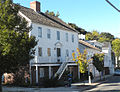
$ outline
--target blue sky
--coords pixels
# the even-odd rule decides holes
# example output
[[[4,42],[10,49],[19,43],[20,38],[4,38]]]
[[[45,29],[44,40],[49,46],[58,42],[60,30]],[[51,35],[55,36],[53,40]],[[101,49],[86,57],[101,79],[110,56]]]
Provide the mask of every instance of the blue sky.
[[[80,27],[86,30],[87,31],[97,30],[99,32],[108,32],[114,35],[116,36],[114,37],[120,37],[120,13],[118,12],[114,9],[104,0],[36,0],[40,2],[41,2],[41,11],[44,12],[47,10],[56,12],[59,11],[60,15],[59,17],[67,23],[69,22],[74,23]],[[23,6],[28,7],[30,7],[30,2],[35,0],[12,0],[15,2],[13,3],[18,3]],[[109,0],[114,4],[120,9],[120,0]]]

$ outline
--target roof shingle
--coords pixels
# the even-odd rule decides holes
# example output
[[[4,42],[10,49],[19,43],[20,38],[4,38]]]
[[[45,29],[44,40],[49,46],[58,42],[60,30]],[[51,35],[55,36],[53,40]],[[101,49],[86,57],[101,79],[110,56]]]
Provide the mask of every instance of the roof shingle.
[[[83,41],[84,40],[79,40],[79,43],[84,45],[88,47],[96,50],[101,51],[101,50],[95,47],[87,42]]]
[[[40,24],[49,26],[59,28],[65,30],[76,32],[78,32],[70,26],[59,18],[54,16],[51,16],[41,12],[40,13],[36,12],[32,9],[21,6],[20,7],[20,12],[22,13],[32,21],[32,22]]]

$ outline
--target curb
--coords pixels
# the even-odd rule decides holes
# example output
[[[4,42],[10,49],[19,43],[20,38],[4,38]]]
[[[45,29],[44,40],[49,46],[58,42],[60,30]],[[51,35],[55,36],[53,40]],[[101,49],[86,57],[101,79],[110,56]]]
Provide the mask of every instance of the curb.
[[[88,87],[79,87],[75,85],[72,85],[72,88],[75,89],[80,89],[82,91],[88,90],[93,88],[101,84],[106,82],[108,79],[109,78],[113,76],[114,75],[108,75],[106,76],[101,78],[101,80],[102,78],[101,82],[99,78],[95,80],[92,80],[92,83],[96,82],[96,84],[94,85],[88,85]],[[81,83],[81,85],[85,85],[86,82],[88,83],[88,81],[86,81],[83,83]],[[105,80],[102,79],[104,79],[105,77]],[[97,84],[97,82],[98,82],[98,83]]]

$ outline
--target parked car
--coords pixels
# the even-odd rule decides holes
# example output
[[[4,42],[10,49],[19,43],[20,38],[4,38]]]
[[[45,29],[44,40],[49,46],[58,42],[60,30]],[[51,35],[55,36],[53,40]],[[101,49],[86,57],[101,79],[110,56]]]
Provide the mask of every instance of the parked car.
[[[120,75],[120,69],[116,69],[114,73],[114,75]]]

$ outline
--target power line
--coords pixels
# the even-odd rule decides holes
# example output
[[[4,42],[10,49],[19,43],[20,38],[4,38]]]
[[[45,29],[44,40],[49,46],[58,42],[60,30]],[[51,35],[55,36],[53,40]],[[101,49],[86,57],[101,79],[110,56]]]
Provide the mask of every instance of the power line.
[[[120,12],[120,10],[108,0],[104,0],[108,3],[115,9],[119,12]]]

